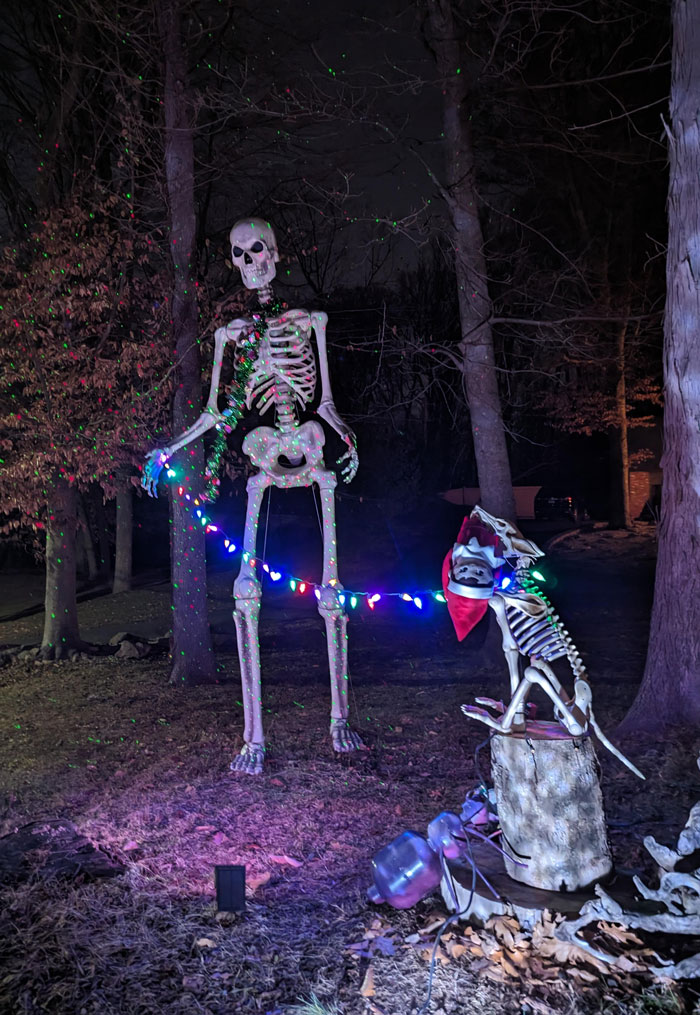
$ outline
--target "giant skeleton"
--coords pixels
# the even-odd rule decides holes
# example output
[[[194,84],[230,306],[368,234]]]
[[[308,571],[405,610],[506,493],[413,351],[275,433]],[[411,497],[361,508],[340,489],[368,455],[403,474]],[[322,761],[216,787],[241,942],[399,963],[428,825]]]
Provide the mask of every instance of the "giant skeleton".
[[[508,521],[496,518],[477,506],[463,528],[469,539],[454,545],[445,568],[445,590],[458,633],[460,600],[486,600],[496,617],[502,636],[502,645],[510,677],[511,700],[508,704],[489,698],[476,698],[477,706],[462,705],[462,712],[502,734],[527,732],[527,701],[533,686],[539,686],[553,703],[555,717],[570,735],[578,737],[592,730],[603,745],[640,778],[645,777],[607,738],[596,721],[592,705],[592,691],[583,661],[569,633],[545,597],[534,588],[528,571],[544,553],[535,543],[527,539]],[[550,663],[567,658],[574,680],[573,695],[569,698]],[[505,588],[496,587],[495,574],[507,561],[514,569],[510,584]],[[485,531],[496,538],[480,538],[478,534]],[[469,536],[471,522],[477,534]],[[466,621],[465,635],[473,622]]]
[[[337,413],[332,397],[326,349],[327,314],[291,308],[271,317],[264,312],[273,305],[272,283],[280,255],[271,225],[257,218],[237,221],[230,233],[232,259],[248,289],[257,290],[264,327],[255,361],[245,387],[245,406],[262,414],[273,408],[276,426],[259,426],[247,435],[241,447],[258,471],[247,480],[247,506],[241,567],[234,584],[234,614],[241,674],[244,714],[244,747],[231,764],[232,770],[254,774],[262,773],[265,753],[262,713],[258,625],[262,586],[256,572],[256,547],[260,511],[265,491],[273,485],[280,488],[318,486],[320,493],[323,536],[323,560],[322,583],[316,590],[319,612],[325,621],[331,685],[331,733],[333,748],[339,753],[363,748],[361,739],[348,723],[347,622],[337,564],[334,491],[337,483],[336,475],[325,467],[323,458],[324,432],[318,420],[300,422],[297,414],[312,402],[320,373],[321,397],[317,412],[348,445],[348,451],[338,460],[344,481],[350,483],[358,468],[355,435]],[[226,426],[226,415],[219,410],[218,399],[223,356],[227,346],[238,347],[256,330],[255,319],[237,319],[215,331],[215,350],[208,402],[196,422],[168,447],[151,452],[144,468],[143,486],[155,496],[158,476],[168,457],[216,426]],[[311,341],[315,336],[317,354]]]

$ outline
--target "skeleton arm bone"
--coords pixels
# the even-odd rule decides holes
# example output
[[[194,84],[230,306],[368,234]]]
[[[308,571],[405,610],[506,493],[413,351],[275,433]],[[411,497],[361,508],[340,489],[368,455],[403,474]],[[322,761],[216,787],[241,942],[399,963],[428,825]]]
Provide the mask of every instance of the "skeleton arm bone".
[[[311,325],[315,333],[318,351],[319,367],[321,382],[321,400],[317,411],[320,416],[335,430],[348,446],[348,451],[338,460],[338,464],[347,462],[342,471],[343,481],[348,483],[354,478],[359,464],[356,437],[352,430],[337,412],[333,399],[328,366],[326,332],[328,318],[326,312],[312,312],[311,317]]]
[[[143,471],[142,486],[150,496],[157,497],[157,484],[159,475],[166,461],[178,450],[200,437],[224,418],[218,409],[218,395],[224,349],[229,342],[236,342],[250,324],[243,320],[236,320],[216,330],[214,356],[209,394],[206,407],[192,426],[185,431],[172,443],[166,447],[156,449],[147,456]]]
[[[511,695],[515,694],[521,679],[519,668],[519,651],[515,640],[512,635],[507,621],[504,602],[500,597],[496,596],[489,600],[489,605],[495,614],[502,636],[502,645],[509,672],[511,691]]]

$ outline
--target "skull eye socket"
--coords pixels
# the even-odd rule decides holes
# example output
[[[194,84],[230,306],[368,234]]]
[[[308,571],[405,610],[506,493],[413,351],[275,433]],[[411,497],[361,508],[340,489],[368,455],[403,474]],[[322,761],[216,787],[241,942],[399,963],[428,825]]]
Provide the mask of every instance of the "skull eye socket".
[[[251,252],[258,253],[262,252],[264,248],[262,242],[256,241],[250,248]]]
[[[242,256],[244,252],[241,247],[235,246],[232,249],[233,256],[237,258]]]

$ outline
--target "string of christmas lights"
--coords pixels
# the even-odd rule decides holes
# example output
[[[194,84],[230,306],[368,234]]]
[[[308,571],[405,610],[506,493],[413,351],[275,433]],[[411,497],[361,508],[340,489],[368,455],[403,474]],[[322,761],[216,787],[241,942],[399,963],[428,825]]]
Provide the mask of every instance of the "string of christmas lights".
[[[206,534],[214,533],[223,541],[223,545],[228,554],[241,553],[242,557],[253,566],[258,565],[274,584],[286,581],[292,593],[304,594],[309,590],[319,599],[323,587],[321,583],[304,579],[286,572],[260,557],[242,551],[235,541],[217,524],[206,516],[204,500],[187,492],[183,486],[178,486],[177,493],[184,501],[189,502],[191,512],[204,529]],[[355,609],[361,601],[365,601],[369,609],[373,611],[382,599],[396,598],[422,611],[429,598],[443,605],[447,602],[442,590],[425,589],[413,593],[406,591],[390,592],[353,591],[345,589],[338,596],[341,605]],[[514,579],[508,575],[503,575],[497,585],[498,589],[505,589],[514,584]],[[530,571],[530,578],[545,582],[545,576],[538,571]],[[177,475],[172,468],[168,468],[166,474],[171,480]],[[540,593],[533,583],[528,585],[527,591]]]

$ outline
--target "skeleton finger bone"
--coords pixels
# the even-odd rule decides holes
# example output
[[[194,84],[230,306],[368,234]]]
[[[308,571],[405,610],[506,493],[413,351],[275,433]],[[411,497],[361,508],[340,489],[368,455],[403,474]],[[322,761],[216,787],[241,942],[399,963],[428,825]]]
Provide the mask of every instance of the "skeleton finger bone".
[[[359,459],[357,451],[354,445],[351,445],[349,451],[338,458],[336,464],[342,466],[343,461],[348,463],[341,470],[342,481],[346,483],[351,482],[357,472],[359,465]]]

